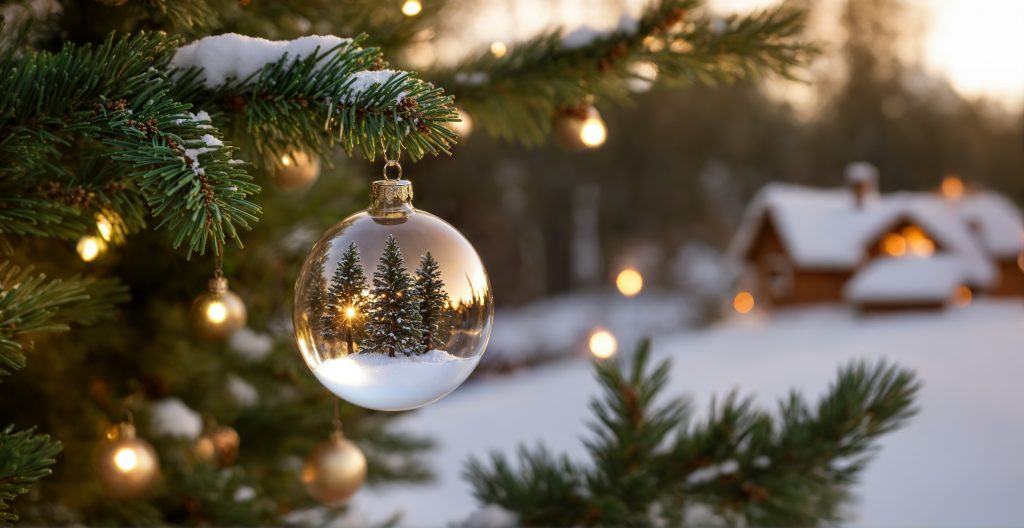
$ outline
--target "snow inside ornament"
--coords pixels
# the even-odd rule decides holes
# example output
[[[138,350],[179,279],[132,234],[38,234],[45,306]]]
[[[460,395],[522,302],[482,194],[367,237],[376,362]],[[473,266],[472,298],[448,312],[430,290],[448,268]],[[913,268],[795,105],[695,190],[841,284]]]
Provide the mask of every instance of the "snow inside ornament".
[[[492,293],[486,271],[474,248],[456,229],[438,217],[412,207],[412,185],[407,179],[384,180],[373,182],[370,207],[335,224],[317,242],[306,259],[296,283],[293,311],[295,337],[304,360],[324,387],[348,402],[371,409],[395,411],[419,407],[440,399],[458,387],[476,367],[490,337],[493,315]],[[398,164],[389,160],[387,168]]]

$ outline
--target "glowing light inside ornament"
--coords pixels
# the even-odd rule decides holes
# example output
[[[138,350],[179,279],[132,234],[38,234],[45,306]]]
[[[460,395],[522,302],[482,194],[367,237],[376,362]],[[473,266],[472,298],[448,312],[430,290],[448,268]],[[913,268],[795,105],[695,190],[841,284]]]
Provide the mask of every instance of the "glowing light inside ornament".
[[[507,48],[506,44],[500,41],[494,41],[490,47],[490,51],[495,57],[500,58],[504,56],[507,52]]]
[[[597,116],[590,116],[585,119],[580,131],[580,140],[587,148],[594,148],[603,145],[607,137],[607,129],[602,119]]]
[[[207,319],[211,322],[217,324],[223,323],[227,319],[228,311],[224,303],[218,300],[211,301],[205,311]]]
[[[628,297],[632,297],[640,293],[643,287],[643,277],[635,268],[625,268],[616,276],[616,286],[621,294]]]
[[[138,456],[134,449],[127,447],[122,447],[115,452],[114,459],[114,463],[118,470],[127,473],[138,467]]]
[[[736,312],[740,314],[746,314],[751,312],[755,306],[755,298],[749,291],[741,291],[736,294],[733,300],[733,307]]]
[[[354,404],[369,408],[383,410],[405,410],[428,404],[445,396],[460,385],[474,369],[480,358],[460,358],[439,350],[432,350],[419,356],[409,356],[399,355],[395,357],[373,353],[358,353],[325,361],[313,370],[318,380],[333,393]]]
[[[405,15],[410,17],[418,15],[422,10],[422,3],[418,0],[407,0],[402,6],[402,13]]]
[[[963,196],[965,189],[964,183],[961,178],[954,174],[949,174],[942,180],[941,187],[941,191],[944,196],[949,199],[958,199]]]
[[[280,161],[283,166],[287,167],[292,165],[292,157],[286,154],[281,157]]]
[[[78,242],[76,246],[76,250],[80,257],[85,262],[92,262],[105,250],[106,246],[105,242],[97,236],[88,235],[82,237]]]
[[[591,333],[589,340],[589,348],[592,355],[599,359],[606,359],[612,357],[617,351],[617,340],[611,332],[603,328],[599,328]]]

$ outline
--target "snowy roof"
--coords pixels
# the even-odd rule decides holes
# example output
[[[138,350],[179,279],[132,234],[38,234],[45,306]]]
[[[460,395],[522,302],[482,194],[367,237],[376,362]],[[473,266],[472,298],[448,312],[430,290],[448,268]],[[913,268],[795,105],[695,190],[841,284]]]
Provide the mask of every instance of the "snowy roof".
[[[844,299],[858,304],[878,302],[894,302],[902,304],[915,303],[945,302],[950,299],[956,289],[965,283],[966,275],[963,260],[955,256],[945,255],[937,255],[929,258],[879,258],[867,266],[848,282],[844,289]]]
[[[962,219],[973,228],[988,254],[998,258],[1014,258],[1022,251],[1022,238],[1024,238],[1024,221],[1018,207],[1003,195],[989,191],[970,192],[956,201],[956,208]]]
[[[745,214],[744,220],[732,242],[730,253],[737,258],[744,259],[756,242],[759,230],[765,218],[771,219],[784,247],[796,265],[806,268],[851,270],[859,266],[866,258],[870,246],[888,230],[905,221],[918,225],[945,250],[962,258],[970,285],[989,286],[997,279],[997,271],[986,255],[984,249],[948,201],[929,193],[894,193],[871,197],[861,208],[856,205],[853,192],[847,188],[822,189],[784,183],[774,183],[766,186],[759,192]]]

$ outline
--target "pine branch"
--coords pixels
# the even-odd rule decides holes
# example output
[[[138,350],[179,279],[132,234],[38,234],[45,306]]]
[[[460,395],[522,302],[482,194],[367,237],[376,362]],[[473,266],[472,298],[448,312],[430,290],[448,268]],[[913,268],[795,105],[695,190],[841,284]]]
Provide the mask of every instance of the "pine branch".
[[[446,86],[477,123],[496,136],[529,144],[541,142],[549,131],[555,112],[578,107],[592,98],[625,101],[631,97],[627,82],[640,77],[632,68],[638,62],[650,62],[658,68],[657,83],[674,84],[685,82],[717,83],[756,77],[769,73],[790,77],[792,69],[815,51],[814,46],[797,40],[805,13],[788,7],[779,7],[744,16],[714,19],[700,9],[700,0],[661,0],[651,4],[636,22],[624,17],[616,30],[605,33],[583,28],[568,34],[559,29],[511,46],[506,54],[499,58],[486,51],[436,75],[438,84]]]
[[[57,332],[67,330],[69,324],[90,324],[109,313],[113,304],[127,299],[126,290],[114,281],[75,277],[67,280],[57,279],[48,281],[45,275],[32,273],[32,269],[21,269],[5,261],[0,263],[0,377],[24,367],[26,360],[20,338],[29,333],[38,332]]]
[[[332,47],[319,49],[305,56],[283,55],[250,76],[212,82],[201,69],[188,67],[195,63],[182,54],[175,95],[212,114],[216,123],[225,122],[231,136],[245,142],[242,147],[256,155],[251,161],[257,164],[276,158],[298,144],[325,156],[338,143],[351,155],[357,149],[370,160],[379,153],[383,142],[393,154],[400,144],[412,159],[447,152],[455,137],[444,125],[456,118],[451,96],[418,78],[411,72],[383,70],[386,64],[377,48],[364,48],[359,45],[366,37],[360,36],[353,40],[341,39]],[[253,43],[232,35],[223,35],[193,44],[203,46],[206,54],[224,54],[224,61]]]
[[[479,500],[518,514],[520,523],[530,525],[619,525],[680,524],[690,521],[706,524],[721,522],[750,525],[810,525],[841,520],[851,487],[876,450],[878,437],[903,425],[914,414],[913,399],[920,386],[912,373],[884,363],[870,366],[858,362],[839,370],[838,380],[813,412],[795,392],[781,405],[779,418],[755,408],[752,399],[729,394],[720,404],[713,401],[707,419],[692,425],[684,400],[656,401],[668,382],[668,361],[648,371],[649,342],[642,343],[629,372],[614,363],[597,365],[597,374],[605,394],[590,405],[597,420],[590,425],[593,437],[585,442],[592,466],[577,466],[564,457],[556,460],[542,448],[532,451],[521,447],[518,471],[502,455],[493,454],[489,464],[471,458],[464,473]]]
[[[28,485],[53,473],[49,467],[55,463],[55,458],[62,448],[60,442],[54,441],[47,435],[34,434],[33,430],[13,432],[13,426],[9,426],[0,432],[0,523],[6,524],[18,520],[18,516],[10,511],[11,503],[16,497],[29,491]]]

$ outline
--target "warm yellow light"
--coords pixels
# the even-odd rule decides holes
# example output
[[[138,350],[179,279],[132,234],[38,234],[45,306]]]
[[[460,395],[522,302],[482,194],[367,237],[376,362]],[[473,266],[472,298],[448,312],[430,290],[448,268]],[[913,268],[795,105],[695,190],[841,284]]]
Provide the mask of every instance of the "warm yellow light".
[[[954,174],[950,174],[943,179],[941,185],[941,191],[944,196],[949,199],[958,199],[962,197],[965,189],[964,184],[961,178]]]
[[[126,447],[122,447],[115,452],[114,459],[115,466],[121,471],[126,473],[135,469],[138,465],[138,456],[132,448]]]
[[[101,215],[97,215],[97,230],[101,238],[106,241],[110,241],[112,237],[113,233],[113,227],[110,221],[105,217]]]
[[[600,147],[605,141],[607,136],[607,130],[603,121],[600,117],[590,116],[585,119],[580,131],[580,138],[583,144],[590,148]]]
[[[970,288],[965,286],[960,286],[955,290],[953,299],[955,304],[959,306],[967,306],[972,302],[973,294]]]
[[[881,244],[883,252],[891,256],[903,256],[907,251],[907,241],[902,234],[894,233],[890,233],[884,237]]]
[[[919,257],[927,257],[932,255],[935,251],[935,244],[918,226],[909,226],[904,229],[902,234],[907,247],[912,254]]]
[[[617,341],[614,335],[605,329],[597,329],[591,335],[589,341],[590,352],[596,357],[600,359],[606,359],[611,357],[617,352]]]
[[[473,123],[471,116],[464,109],[456,108],[460,121],[449,122],[447,127],[462,138],[466,138],[472,133]]]
[[[402,13],[410,17],[418,15],[421,12],[422,8],[420,1],[416,0],[407,0],[402,6]]]
[[[733,307],[736,312],[742,314],[746,314],[752,311],[755,306],[755,298],[749,291],[741,291],[736,294],[733,300]]]
[[[106,244],[100,237],[89,235],[81,237],[76,246],[76,250],[82,260],[86,262],[91,262],[97,258],[106,248]]]
[[[217,299],[208,304],[206,311],[206,316],[209,321],[216,324],[223,323],[227,318],[228,313],[225,304]]]
[[[620,293],[628,297],[636,296],[643,288],[643,279],[641,274],[636,270],[632,268],[625,268],[616,276],[616,285]]]
[[[292,163],[292,159],[289,155],[285,154],[284,156],[283,154],[280,160],[282,165],[286,167],[291,165]]]
[[[500,58],[504,56],[507,52],[507,45],[500,41],[494,41],[490,47],[490,51],[495,57]]]
[[[348,307],[345,311],[345,316],[350,319],[354,317],[355,317],[356,313],[355,309],[352,307]]]

